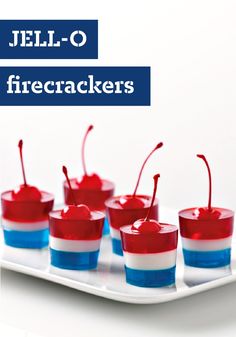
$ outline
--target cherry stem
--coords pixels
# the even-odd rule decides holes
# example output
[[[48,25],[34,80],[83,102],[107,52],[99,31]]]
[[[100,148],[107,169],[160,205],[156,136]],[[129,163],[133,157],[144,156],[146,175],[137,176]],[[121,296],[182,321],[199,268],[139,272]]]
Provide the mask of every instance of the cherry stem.
[[[87,130],[84,136],[82,144],[82,163],[84,174],[85,175],[87,175],[87,173],[85,161],[85,146],[87,138],[87,137],[89,133],[93,128],[93,125],[90,125]]]
[[[71,192],[74,205],[77,206],[77,204],[74,192],[72,188],[70,180],[68,176],[68,172],[66,166],[64,166],[63,165],[62,170],[66,178],[69,188]]]
[[[156,146],[149,154],[146,158],[142,165],[141,169],[139,173],[138,179],[133,193],[133,198],[135,197],[140,181],[143,170],[147,162],[152,155],[155,151],[163,146],[163,143],[161,142],[156,145]]]
[[[212,193],[212,183],[211,172],[210,167],[207,160],[204,155],[200,154],[196,154],[198,155],[196,156],[204,161],[208,171],[209,181],[209,189],[208,206],[208,210],[211,211],[212,209],[211,205]]]
[[[18,144],[20,156],[21,165],[23,178],[24,184],[24,186],[27,186],[27,184],[25,172],[23,157],[23,152],[22,154],[23,146],[23,140],[20,140]]]
[[[153,194],[151,202],[147,215],[145,219],[145,221],[148,221],[150,216],[151,211],[155,200],[157,188],[158,180],[160,178],[160,174],[157,174],[153,177],[154,181],[154,185]]]

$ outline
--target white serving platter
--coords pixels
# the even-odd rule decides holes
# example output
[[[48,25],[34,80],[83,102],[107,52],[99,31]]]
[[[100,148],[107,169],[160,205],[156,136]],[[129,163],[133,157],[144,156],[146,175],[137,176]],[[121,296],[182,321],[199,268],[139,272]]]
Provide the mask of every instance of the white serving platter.
[[[167,302],[202,292],[214,288],[236,281],[236,245],[233,239],[232,254],[232,263],[230,267],[211,269],[205,269],[185,267],[183,261],[181,243],[180,239],[177,257],[176,282],[176,287],[151,289],[137,287],[126,284],[123,263],[123,258],[113,254],[111,248],[111,242],[109,237],[103,237],[99,259],[98,269],[91,271],[71,271],[55,268],[50,265],[50,257],[48,249],[39,250],[12,248],[5,245],[3,239],[3,235],[1,231],[0,238],[0,259],[1,267],[66,286],[88,293],[98,296],[117,301],[138,304],[151,304]],[[172,211],[162,208],[161,217],[162,222],[177,224],[177,212]]]

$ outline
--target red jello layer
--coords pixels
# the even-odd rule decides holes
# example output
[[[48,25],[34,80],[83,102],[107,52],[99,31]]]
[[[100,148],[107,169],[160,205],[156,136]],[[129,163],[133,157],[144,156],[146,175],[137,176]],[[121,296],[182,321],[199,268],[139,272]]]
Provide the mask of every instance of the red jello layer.
[[[105,208],[105,201],[111,197],[112,197],[114,193],[115,185],[111,182],[107,180],[102,179],[102,188],[100,189],[85,189],[79,188],[77,181],[77,178],[72,178],[74,179],[70,179],[71,184],[76,200],[77,204],[85,204],[92,210],[104,210]],[[72,194],[70,190],[67,182],[65,181],[63,185],[64,191],[64,196],[65,204],[70,205],[74,203]]]
[[[197,217],[196,208],[185,209],[179,212],[180,233],[182,237],[198,240],[205,239],[219,239],[227,237],[232,235],[233,231],[234,216],[234,212],[228,209],[220,208],[213,208],[220,213],[219,217],[215,219],[210,218],[208,219],[202,219]]]
[[[121,196],[113,197],[107,200],[105,204],[107,210],[108,218],[110,226],[116,229],[120,229],[121,226],[133,224],[136,220],[141,219],[146,217],[148,210],[150,206],[152,197],[145,195],[136,195],[136,198],[141,198],[142,201],[144,201],[144,207],[141,208],[123,209],[119,202]],[[154,204],[151,210],[150,217],[151,219],[158,220],[158,201],[159,200],[155,199]]]
[[[37,201],[36,200],[32,201],[25,201],[13,200],[12,195],[12,191],[6,191],[1,194],[2,216],[6,219],[11,220],[17,222],[28,222],[44,220],[48,218],[48,214],[53,208],[54,200],[54,196],[47,192],[41,191],[42,196],[41,200]]]
[[[102,233],[105,216],[102,212],[91,212],[91,219],[87,220],[79,220],[63,219],[61,215],[61,209],[56,211],[52,211],[49,215],[49,220],[50,234],[55,237],[64,239],[73,240],[94,240],[102,238]]]
[[[167,251],[173,250],[177,248],[178,238],[178,230],[176,226],[161,223],[160,225],[161,227],[159,231],[152,232],[146,233],[141,233],[132,229],[132,225],[122,227],[120,230],[122,241],[123,250],[132,253],[139,253],[141,254],[166,252]]]

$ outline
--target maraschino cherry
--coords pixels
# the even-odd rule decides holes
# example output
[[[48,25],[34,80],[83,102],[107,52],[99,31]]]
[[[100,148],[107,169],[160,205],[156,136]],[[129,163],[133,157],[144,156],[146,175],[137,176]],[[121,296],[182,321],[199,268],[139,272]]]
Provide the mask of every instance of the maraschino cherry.
[[[62,218],[66,219],[75,220],[89,220],[91,216],[91,213],[88,207],[87,206],[82,204],[78,205],[77,205],[73,190],[71,186],[70,180],[68,176],[68,172],[66,167],[64,166],[63,165],[62,170],[65,176],[70,190],[73,197],[73,199],[74,205],[70,205],[65,207],[61,212],[61,214]]]
[[[18,144],[20,156],[21,165],[23,178],[24,183],[18,187],[13,191],[12,192],[12,198],[17,201],[40,201],[42,196],[41,192],[35,187],[27,184],[25,172],[23,157],[22,148],[23,150],[23,142],[21,139]]]
[[[151,219],[150,220],[150,215],[155,199],[156,195],[157,187],[158,180],[160,176],[160,174],[157,174],[153,177],[154,181],[154,186],[152,199],[147,215],[145,219],[140,219],[134,222],[134,223],[131,228],[132,230],[137,232],[142,233],[159,232],[161,228],[160,224],[155,220]]]
[[[102,179],[96,174],[95,173],[88,175],[85,162],[85,146],[87,138],[88,135],[93,128],[93,125],[90,125],[87,130],[84,136],[82,144],[82,163],[84,174],[81,179],[81,180],[77,182],[78,186],[82,189],[101,189],[102,187]]]
[[[136,196],[137,191],[140,181],[143,170],[147,162],[152,155],[155,151],[163,146],[163,143],[161,142],[156,145],[156,146],[149,154],[144,161],[142,165],[134,191],[132,195],[127,195],[121,196],[119,202],[123,209],[132,209],[141,208],[145,206],[144,202],[141,198]]]
[[[194,215],[199,219],[203,219],[201,220],[208,219],[217,219],[219,218],[221,214],[217,209],[213,208],[211,204],[212,196],[212,183],[211,172],[210,167],[207,160],[203,154],[197,154],[197,157],[203,160],[207,168],[209,180],[209,189],[208,202],[208,206],[206,207],[198,208],[194,211]]]

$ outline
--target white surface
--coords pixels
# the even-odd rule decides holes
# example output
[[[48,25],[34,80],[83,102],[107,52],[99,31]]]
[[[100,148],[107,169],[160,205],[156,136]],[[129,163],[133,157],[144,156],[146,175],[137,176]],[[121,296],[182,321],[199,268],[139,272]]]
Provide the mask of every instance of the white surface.
[[[3,269],[1,275],[0,310],[0,337],[74,337],[78,335],[82,337],[91,337],[101,331],[104,337],[112,336],[117,337],[123,336],[128,337],[142,337],[147,335],[151,337],[160,336],[170,337],[177,336],[186,337],[199,335],[208,337],[225,335],[234,337],[236,328],[235,315],[236,299],[234,295],[236,291],[236,283],[202,293],[187,298],[158,305],[144,305],[140,306],[116,302],[88,294],[49,282],[23,275]],[[200,282],[203,276],[196,272],[194,276],[196,283]],[[43,268],[44,255],[41,266],[38,264],[38,269]],[[13,254],[12,258],[19,260],[19,256]],[[232,265],[234,270],[236,266],[235,258]],[[223,272],[219,271],[218,277],[223,276]],[[26,260],[26,256],[22,256],[22,262]],[[208,273],[209,280],[213,277]]]
[[[105,337],[111,336],[116,337],[122,336],[129,337],[142,337],[147,335],[151,337],[162,336],[168,337],[179,336],[204,336],[208,337],[226,335],[230,337],[234,337],[236,328],[235,315],[236,299],[234,295],[236,291],[236,283],[177,301],[159,305],[139,306],[115,302],[87,294],[71,289],[6,270],[2,270],[1,279],[0,322],[0,335],[4,337],[37,337],[74,337],[78,335],[84,337],[89,337],[101,331]]]
[[[30,182],[60,194],[62,177],[59,167],[67,163],[73,176],[81,173],[79,150],[82,134],[91,121],[96,127],[88,143],[88,168],[116,181],[119,193],[133,191],[139,164],[156,141],[163,140],[166,145],[150,162],[146,168],[141,182],[140,191],[150,193],[152,182],[150,178],[156,170],[160,171],[161,177],[158,193],[162,203],[174,208],[181,208],[205,204],[206,175],[194,157],[195,152],[205,152],[213,168],[215,204],[235,209],[236,163],[232,156],[235,152],[236,144],[235,121],[236,102],[235,98],[236,58],[235,32],[236,28],[236,4],[234,0],[167,0],[125,1],[113,2],[106,0],[91,1],[71,0],[64,2],[42,0],[38,3],[27,0],[18,1],[14,0],[1,2],[1,18],[56,19],[99,18],[99,60],[92,61],[36,61],[0,61],[0,65],[152,65],[152,108],[66,107],[47,108],[35,107],[1,107],[0,159],[0,190],[16,186],[21,180],[16,144],[19,138],[25,138],[26,164]],[[155,306],[136,306],[113,302],[4,270],[2,274],[0,328],[1,336],[8,337],[56,336],[61,337],[90,337],[102,331],[103,336],[121,337],[166,336],[235,336],[236,283],[178,301]],[[115,155],[111,155],[111,149],[115,149]]]

